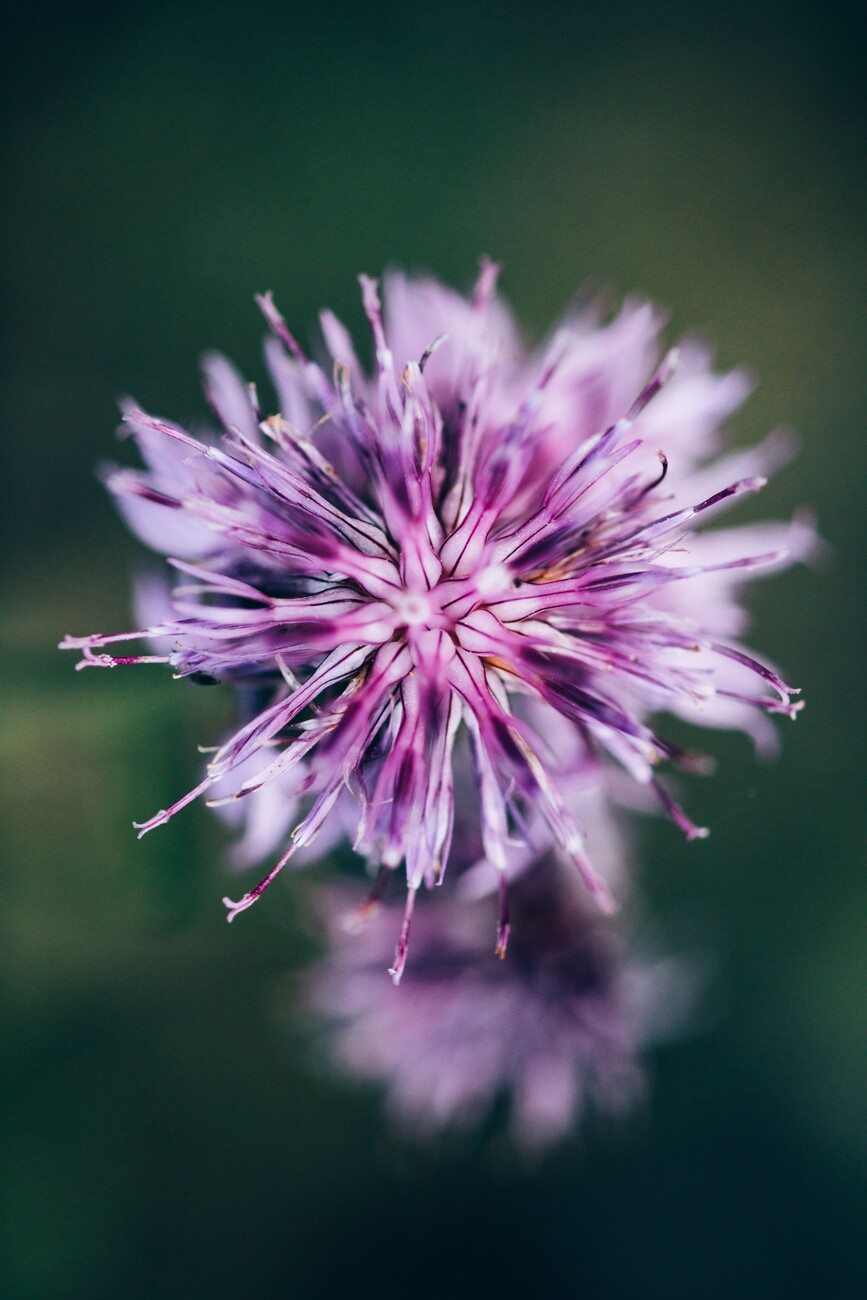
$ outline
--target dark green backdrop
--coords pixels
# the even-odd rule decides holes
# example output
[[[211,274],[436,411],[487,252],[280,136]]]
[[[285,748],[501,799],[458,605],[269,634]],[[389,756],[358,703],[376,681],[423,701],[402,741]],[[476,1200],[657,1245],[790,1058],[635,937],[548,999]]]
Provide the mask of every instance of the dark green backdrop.
[[[865,1167],[864,1060],[863,708],[864,186],[856,30],[841,8],[611,4],[569,9],[465,4],[295,7],[248,4],[29,6],[6,28],[2,88],[5,122],[2,278],[7,320],[2,366],[2,789],[3,1156],[1,1293],[15,1300],[320,1296],[803,1297],[856,1294]],[[716,339],[720,364],[750,363],[761,384],[735,426],[745,442],[782,423],[800,431],[802,455],[741,518],[813,504],[834,553],[826,573],[793,572],[755,591],[755,645],[781,663],[809,700],[775,767],[756,767],[743,740],[718,738],[719,776],[689,790],[690,808],[715,834],[690,848],[665,824],[645,828],[639,874],[671,941],[705,955],[714,971],[704,1031],[655,1055],[650,1104],[621,1131],[595,1134],[526,1169],[496,1143],[419,1150],[389,1135],[371,1098],[307,1076],[286,1017],[295,972],[312,950],[297,921],[303,880],[288,881],[229,931],[218,899],[227,888],[219,829],[196,809],[138,845],[129,824],[183,791],[195,772],[195,745],[220,731],[217,697],[148,672],[79,675],[53,647],[62,634],[126,626],[128,573],[137,555],[92,475],[95,462],[112,454],[116,396],[129,391],[156,411],[185,420],[200,414],[196,354],[217,345],[257,376],[262,328],[251,294],[268,287],[302,333],[323,303],[357,324],[356,272],[395,262],[468,285],[481,252],[504,261],[503,289],[536,335],[581,286],[649,294],[671,309],[670,337],[693,327]]]

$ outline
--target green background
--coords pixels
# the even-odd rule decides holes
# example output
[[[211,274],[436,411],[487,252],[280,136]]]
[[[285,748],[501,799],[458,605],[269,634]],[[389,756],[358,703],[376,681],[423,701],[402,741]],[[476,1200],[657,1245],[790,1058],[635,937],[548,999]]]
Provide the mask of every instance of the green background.
[[[275,6],[248,4],[29,6],[7,28],[3,56],[2,355],[2,787],[2,1295],[18,1298],[365,1296],[799,1297],[858,1293],[865,1164],[863,774],[864,183],[857,30],[841,7],[647,5],[529,6]],[[219,734],[226,701],[148,670],[81,675],[53,648],[62,634],[126,627],[129,571],[140,557],[93,476],[93,464],[112,454],[116,396],[129,391],[153,410],[186,421],[202,414],[195,359],[205,347],[221,347],[255,378],[262,373],[255,291],[268,288],[302,335],[326,303],[358,327],[356,273],[398,263],[468,286],[481,252],[504,261],[503,288],[533,337],[585,285],[654,297],[671,311],[669,338],[694,328],[715,339],[721,366],[748,362],[761,384],[734,426],[745,443],[781,423],[798,429],[802,454],[738,517],[783,516],[809,502],[833,551],[823,573],[793,572],[755,590],[755,646],[778,661],[809,700],[776,765],[756,766],[745,740],[712,737],[719,775],[688,790],[689,808],[714,836],[689,847],[664,823],[643,827],[639,873],[667,942],[702,956],[712,975],[699,1032],[655,1053],[650,1102],[622,1128],[592,1134],[527,1167],[495,1139],[415,1148],[387,1131],[373,1098],[309,1074],[290,1014],[295,974],[313,951],[299,921],[305,880],[289,881],[229,931],[219,900],[228,887],[220,829],[198,808],[138,844],[129,826],[187,788],[196,770],[195,745]]]

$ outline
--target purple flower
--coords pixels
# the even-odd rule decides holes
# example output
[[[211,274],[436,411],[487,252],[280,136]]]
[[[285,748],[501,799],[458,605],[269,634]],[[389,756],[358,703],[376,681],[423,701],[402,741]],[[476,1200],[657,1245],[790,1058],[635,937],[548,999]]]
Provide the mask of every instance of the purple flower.
[[[199,786],[139,827],[143,834],[200,795],[223,805],[283,788],[271,830],[290,804],[300,810],[287,847],[262,882],[229,907],[229,920],[253,903],[279,871],[354,801],[354,845],[377,873],[373,898],[404,863],[409,891],[391,974],[401,979],[416,891],[442,881],[456,829],[501,877],[498,947],[503,954],[509,934],[506,874],[517,843],[530,858],[552,847],[573,862],[600,907],[612,908],[610,891],[590,861],[570,790],[571,780],[611,758],[650,791],[689,838],[703,836],[655,775],[660,764],[695,768],[697,760],[659,736],[650,719],[663,710],[713,726],[742,728],[769,745],[768,714],[795,715],[797,692],[741,646],[740,584],[802,555],[812,543],[810,529],[796,523],[700,534],[695,529],[765,483],[764,474],[787,454],[781,439],[720,458],[719,425],[748,391],[743,375],[714,376],[696,345],[668,355],[654,371],[659,323],[647,305],[629,303],[609,325],[578,315],[567,317],[540,352],[525,354],[510,316],[495,296],[496,267],[486,264],[470,301],[432,282],[389,279],[384,323],[375,281],[361,280],[375,347],[376,371],[368,378],[342,325],[328,312],[321,319],[330,364],[321,367],[304,354],[267,295],[259,301],[273,334],[265,350],[281,413],[263,418],[257,395],[222,357],[205,359],[206,391],[223,433],[200,438],[129,405],[124,415],[147,469],[115,469],[107,478],[131,527],[183,576],[167,615],[139,632],[65,639],[64,647],[84,650],[81,667],[164,661],[181,677],[233,684],[243,707],[243,725],[214,752]],[[104,647],[136,637],[157,640],[159,653],[117,658]]]
[[[424,1137],[448,1126],[465,1127],[482,1121],[497,1099],[508,1099],[511,1136],[522,1148],[541,1148],[564,1136],[586,1114],[622,1113],[640,1097],[644,1082],[640,1049],[674,1030],[688,1008],[695,978],[675,961],[627,959],[609,926],[580,895],[574,877],[548,856],[511,884],[515,928],[508,962],[490,961],[487,914],[476,904],[456,900],[454,892],[417,908],[413,953],[399,995],[381,978],[393,918],[386,912],[357,934],[341,933],[350,902],[339,894],[326,895],[325,918],[333,933],[327,954],[306,976],[303,997],[319,1026],[317,1040],[328,1061],[340,1071],[383,1087],[388,1108],[402,1126]]]

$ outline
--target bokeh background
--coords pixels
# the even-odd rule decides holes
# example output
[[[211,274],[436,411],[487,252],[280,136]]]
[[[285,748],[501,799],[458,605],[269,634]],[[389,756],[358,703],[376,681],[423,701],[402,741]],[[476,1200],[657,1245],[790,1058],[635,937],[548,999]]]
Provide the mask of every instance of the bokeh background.
[[[863,115],[854,14],[833,5],[686,4],[484,5],[184,3],[21,6],[3,45],[2,369],[2,788],[2,1294],[14,1300],[382,1295],[790,1298],[858,1294],[865,1164],[863,766],[865,292]],[[706,957],[712,993],[694,1034],[655,1053],[649,1103],[622,1128],[592,1132],[546,1159],[522,1166],[496,1137],[419,1148],[392,1135],[371,1096],[310,1075],[286,1012],[296,974],[316,949],[300,922],[304,880],[285,881],[229,931],[219,899],[228,887],[220,828],[198,808],[138,844],[129,826],[187,788],[196,772],[195,745],[219,734],[224,701],[148,670],[78,676],[54,647],[61,634],[127,626],[129,570],[141,558],[94,478],[93,465],[114,452],[115,399],[124,392],[183,422],[202,413],[196,354],[219,346],[259,378],[261,325],[251,294],[268,287],[303,335],[323,304],[358,326],[356,272],[395,263],[468,286],[481,252],[504,261],[503,289],[534,337],[581,287],[650,295],[670,309],[669,338],[694,328],[715,339],[721,366],[749,362],[761,383],[734,426],[745,443],[781,423],[799,430],[801,457],[740,513],[781,517],[810,502],[833,551],[823,573],[793,571],[754,591],[755,645],[780,663],[809,699],[777,765],[757,767],[744,740],[716,737],[719,776],[688,791],[691,809],[715,834],[690,848],[664,823],[642,828],[639,874],[667,942]]]

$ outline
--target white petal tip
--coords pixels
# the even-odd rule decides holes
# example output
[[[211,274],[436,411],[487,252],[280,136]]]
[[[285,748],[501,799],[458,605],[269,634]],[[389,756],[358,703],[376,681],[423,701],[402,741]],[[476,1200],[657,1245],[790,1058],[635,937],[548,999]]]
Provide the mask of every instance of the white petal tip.
[[[238,914],[246,910],[256,901],[256,896],[247,895],[237,902],[236,902],[225,896],[222,900],[223,905],[228,909],[226,919],[228,923],[232,922]]]
[[[149,831],[162,824],[168,819],[164,813],[160,813],[144,823],[140,823],[132,822],[133,828],[137,830],[137,839],[141,840]]]

